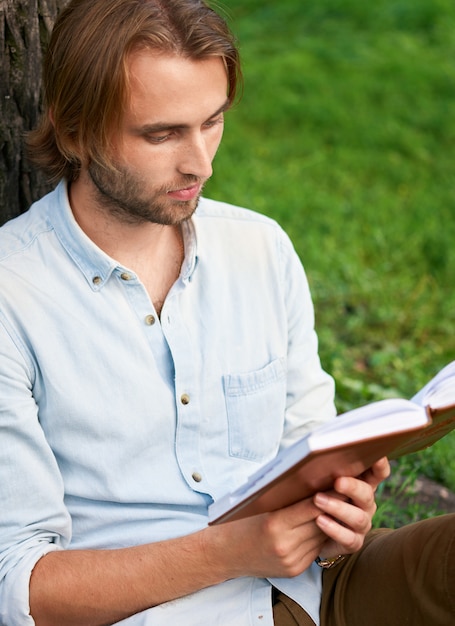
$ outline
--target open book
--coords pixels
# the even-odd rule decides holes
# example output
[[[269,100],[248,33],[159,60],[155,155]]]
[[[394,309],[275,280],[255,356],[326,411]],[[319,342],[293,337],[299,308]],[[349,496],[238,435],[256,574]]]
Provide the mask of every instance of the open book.
[[[400,399],[386,399],[349,411],[326,423],[278,454],[276,458],[263,466],[251,476],[246,483],[209,506],[209,525],[215,524],[282,508],[314,494],[331,488],[335,479],[340,476],[359,476],[376,461],[384,456],[394,458],[426,448],[455,428],[455,360],[439,372],[425,387],[410,400]]]

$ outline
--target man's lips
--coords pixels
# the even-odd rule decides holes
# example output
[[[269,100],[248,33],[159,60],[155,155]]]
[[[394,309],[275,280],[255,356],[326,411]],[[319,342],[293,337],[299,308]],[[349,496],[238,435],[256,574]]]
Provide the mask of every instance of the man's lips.
[[[186,201],[191,200],[197,197],[201,190],[202,184],[198,183],[182,189],[174,190],[167,192],[167,195],[177,200]]]

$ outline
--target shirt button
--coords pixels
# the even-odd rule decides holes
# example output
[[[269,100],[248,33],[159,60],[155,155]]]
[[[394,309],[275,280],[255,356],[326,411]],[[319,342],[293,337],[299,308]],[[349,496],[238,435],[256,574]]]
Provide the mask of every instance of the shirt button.
[[[197,472],[193,472],[192,477],[195,482],[200,483],[202,480],[202,476],[201,474]]]
[[[190,401],[190,398],[188,394],[182,394],[180,400],[183,405],[188,405]]]
[[[154,316],[150,314],[145,317],[145,323],[150,326],[154,324],[155,322],[156,321]]]
[[[93,284],[97,285],[101,283],[102,282],[102,278],[99,276],[94,276],[92,280]]]
[[[121,279],[125,281],[128,281],[132,279],[132,275],[126,272],[124,272],[120,274]]]

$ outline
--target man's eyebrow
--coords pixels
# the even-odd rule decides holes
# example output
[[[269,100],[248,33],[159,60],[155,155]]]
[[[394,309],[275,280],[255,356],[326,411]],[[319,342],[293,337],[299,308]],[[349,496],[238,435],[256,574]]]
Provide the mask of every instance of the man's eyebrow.
[[[146,134],[150,134],[164,131],[189,128],[188,124],[177,124],[165,122],[158,122],[153,124],[146,124],[140,127],[139,132]],[[206,121],[210,120],[223,113],[227,111],[231,107],[231,102],[229,98],[227,98],[223,105],[216,110],[213,114],[208,117]]]

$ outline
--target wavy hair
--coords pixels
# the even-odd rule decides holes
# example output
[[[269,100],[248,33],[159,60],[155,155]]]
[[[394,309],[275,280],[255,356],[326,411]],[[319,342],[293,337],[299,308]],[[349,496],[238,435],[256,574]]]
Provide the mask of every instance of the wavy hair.
[[[110,138],[120,127],[129,96],[128,65],[129,54],[141,48],[176,54],[196,60],[219,56],[225,64],[228,80],[228,97],[231,103],[235,100],[242,79],[238,49],[235,40],[224,19],[201,0],[72,0],[56,21],[43,65],[44,114],[37,129],[28,134],[27,143],[30,159],[54,181],[64,177],[71,181],[77,178],[83,163],[94,161],[106,167],[111,167],[109,156]]]

